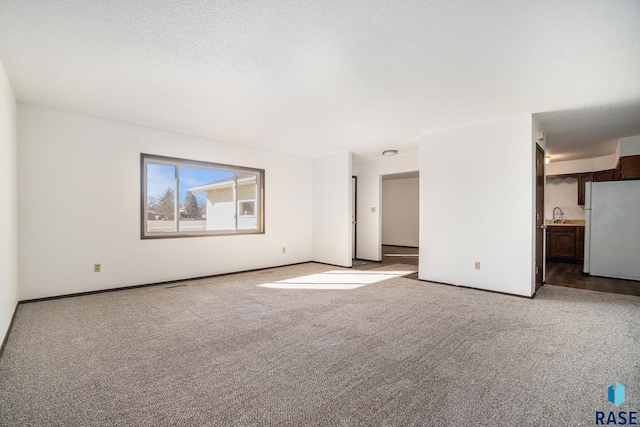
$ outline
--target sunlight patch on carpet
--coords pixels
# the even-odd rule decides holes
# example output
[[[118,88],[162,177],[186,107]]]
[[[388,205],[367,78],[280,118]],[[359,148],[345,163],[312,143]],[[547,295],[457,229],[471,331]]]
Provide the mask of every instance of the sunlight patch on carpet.
[[[353,289],[385,280],[399,277],[411,274],[416,271],[374,271],[370,270],[366,271],[348,270],[334,270],[321,273],[303,276],[271,283],[266,283],[257,285],[261,287],[283,289],[317,289],[348,290]]]

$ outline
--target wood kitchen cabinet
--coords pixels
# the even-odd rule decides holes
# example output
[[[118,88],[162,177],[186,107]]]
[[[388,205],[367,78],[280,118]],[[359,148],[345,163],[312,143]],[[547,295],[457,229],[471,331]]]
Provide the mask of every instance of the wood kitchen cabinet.
[[[598,182],[602,182],[611,181],[615,180],[616,169],[608,169],[610,170],[606,170],[595,172],[595,181]]]
[[[566,260],[572,260],[576,261],[583,260],[584,256],[584,226],[555,225],[547,225],[547,258]]]
[[[615,180],[640,179],[640,155],[634,155],[632,156],[628,156],[620,157],[615,172]]]
[[[584,259],[584,253],[585,233],[585,228],[583,227],[577,227],[577,259],[583,261]]]
[[[557,179],[576,178],[578,183],[577,205],[585,205],[585,183],[590,182],[600,182],[629,179],[640,179],[640,154],[633,156],[626,156],[620,158],[616,169],[612,169],[583,173],[578,173],[551,175],[547,175],[546,179]]]
[[[578,174],[578,205],[585,205],[585,183],[594,181],[594,175],[593,171],[588,173],[582,173]]]

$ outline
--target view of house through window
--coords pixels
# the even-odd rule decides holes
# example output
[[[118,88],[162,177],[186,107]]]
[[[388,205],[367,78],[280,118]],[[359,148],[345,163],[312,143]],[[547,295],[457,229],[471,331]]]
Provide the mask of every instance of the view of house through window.
[[[141,158],[142,172],[142,237],[177,237],[202,235],[263,233],[263,212],[264,174],[263,170],[143,154]]]

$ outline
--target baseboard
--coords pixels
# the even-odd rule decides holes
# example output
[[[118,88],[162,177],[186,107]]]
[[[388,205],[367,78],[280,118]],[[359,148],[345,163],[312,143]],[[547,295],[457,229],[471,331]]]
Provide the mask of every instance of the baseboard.
[[[12,329],[17,312],[18,307],[20,303],[18,302],[15,307],[14,310],[11,320],[6,332],[2,343],[0,346],[0,357],[1,357],[3,353],[8,340],[9,335]]]
[[[90,295],[102,293],[122,291],[153,286],[164,285],[188,281],[219,277],[252,272],[261,271],[274,268],[286,267],[303,264],[316,261],[306,261],[302,262],[294,263],[244,270],[233,272],[210,275],[193,277],[166,281],[157,282],[113,288],[92,291],[80,292],[47,297],[24,300],[19,301],[19,304],[26,303],[30,303],[67,298]]]
[[[308,261],[317,264],[325,265],[333,267],[342,268],[350,268],[352,267],[347,267],[335,264],[328,263],[324,262],[314,261]]]
[[[490,290],[486,289],[478,288],[467,286],[435,281],[430,280],[418,279],[416,280],[423,282],[431,283],[449,286],[460,288],[470,289],[480,291],[493,293],[510,296],[521,298],[529,299],[533,299],[535,294],[531,296],[527,296],[499,291]]]

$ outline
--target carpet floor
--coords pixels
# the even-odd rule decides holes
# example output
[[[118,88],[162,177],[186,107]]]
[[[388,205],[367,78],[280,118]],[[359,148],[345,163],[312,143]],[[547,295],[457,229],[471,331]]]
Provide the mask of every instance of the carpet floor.
[[[0,365],[0,425],[67,426],[263,426],[594,426],[595,411],[640,410],[640,297],[611,294],[544,285],[534,300],[395,277],[353,289],[277,289],[257,286],[330,270],[336,267],[310,263],[289,267],[20,305]],[[617,382],[626,386],[626,402],[617,408],[607,401],[607,387]]]

